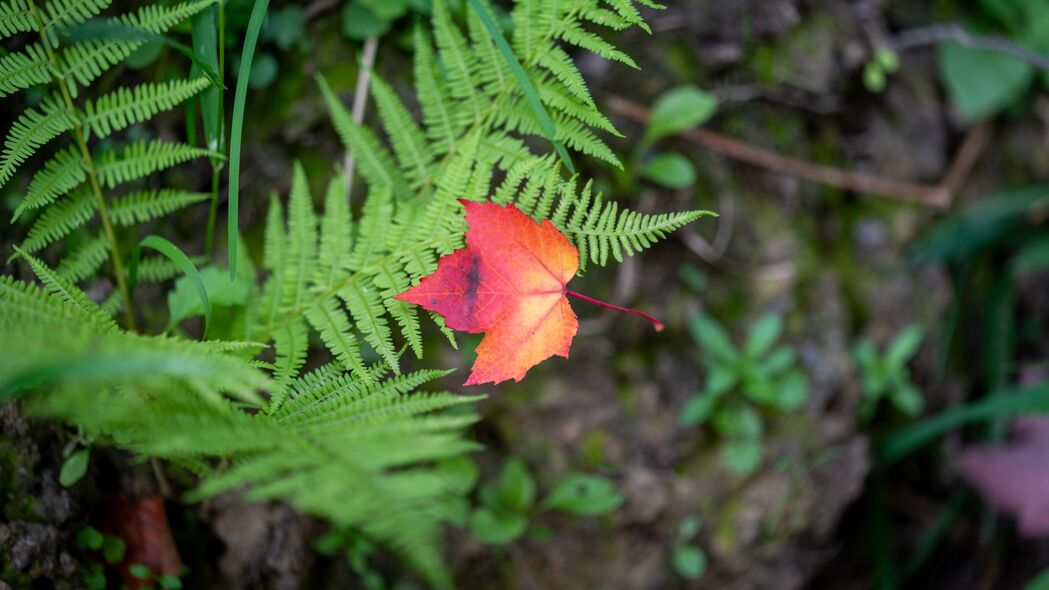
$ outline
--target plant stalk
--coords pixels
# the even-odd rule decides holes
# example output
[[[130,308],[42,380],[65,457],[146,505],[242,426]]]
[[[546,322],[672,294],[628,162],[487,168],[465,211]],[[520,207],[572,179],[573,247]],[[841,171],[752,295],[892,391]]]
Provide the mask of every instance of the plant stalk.
[[[61,74],[61,69],[52,49],[41,17],[34,0],[27,3],[37,25],[37,31],[43,43],[52,71],[53,78],[62,96],[66,109],[75,121],[73,132],[74,139],[83,160],[105,237],[109,244],[110,256],[119,292],[125,303],[126,327],[132,331],[136,330],[133,308],[118,244],[108,212],[95,167],[83,133],[83,128],[80,122],[67,85]]]
[[[665,327],[664,324],[652,316],[638,310],[622,307],[604,302],[576,292],[570,290],[566,290],[565,295],[577,298],[590,303],[606,308],[638,316],[648,320],[653,326],[657,332],[663,331]]]

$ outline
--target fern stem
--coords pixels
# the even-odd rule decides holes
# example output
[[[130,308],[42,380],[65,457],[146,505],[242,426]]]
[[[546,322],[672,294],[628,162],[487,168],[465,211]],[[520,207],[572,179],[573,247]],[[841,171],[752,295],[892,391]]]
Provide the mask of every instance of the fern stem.
[[[664,324],[652,316],[638,310],[618,306],[604,302],[570,290],[566,290],[564,294],[602,307],[642,317],[652,323],[657,332],[661,332],[664,328]]]
[[[67,84],[61,73],[61,68],[52,48],[44,24],[34,0],[28,3],[52,70],[53,80],[58,87],[67,110],[75,122],[72,130],[74,139],[83,160],[105,237],[109,245],[110,256],[119,292],[125,303],[125,311],[126,327],[132,331],[136,330],[132,304],[118,242],[110,219],[93,159],[88,148],[81,124]]]

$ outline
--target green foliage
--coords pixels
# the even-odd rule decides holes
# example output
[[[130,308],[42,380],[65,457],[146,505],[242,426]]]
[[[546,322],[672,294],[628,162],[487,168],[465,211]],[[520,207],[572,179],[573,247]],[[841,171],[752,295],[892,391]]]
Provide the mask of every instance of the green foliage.
[[[74,452],[67,457],[63,463],[59,475],[59,481],[63,486],[68,487],[73,485],[85,475],[89,464],[90,452],[90,448],[85,448]]]
[[[764,429],[761,410],[794,411],[804,403],[808,395],[808,381],[803,371],[797,366],[794,351],[786,346],[775,347],[783,328],[782,316],[769,312],[753,325],[742,347],[738,348],[733,344],[725,330],[710,317],[703,315],[694,316],[689,323],[690,331],[701,349],[701,360],[707,372],[704,391],[690,399],[683,408],[680,418],[682,424],[690,426],[709,423],[723,440],[722,461],[735,473],[748,474],[759,468],[763,455],[761,440]]]
[[[863,389],[863,400],[860,410],[860,418],[866,422],[873,416],[878,404],[883,398],[887,398],[900,413],[912,417],[918,415],[923,407],[923,398],[921,393],[911,381],[907,367],[908,363],[917,352],[923,339],[923,329],[916,324],[903,329],[889,344],[882,356],[870,340],[862,340],[854,347],[854,356],[860,372]]]
[[[124,60],[145,42],[140,38],[78,39],[57,35],[59,28],[84,24],[97,17],[109,2],[99,1],[52,0],[39,6],[27,0],[5,3],[0,10],[0,32],[36,33],[41,40],[0,59],[0,97],[33,86],[50,86],[42,102],[17,116],[7,133],[0,161],[0,187],[7,183],[25,161],[64,134],[72,140],[70,146],[60,149],[34,174],[23,199],[15,209],[15,221],[39,210],[21,250],[31,254],[72,234],[99,216],[104,225],[129,226],[162,216],[200,200],[195,193],[168,189],[156,189],[109,197],[102,192],[211,152],[164,142],[132,143],[119,154],[111,146],[122,142],[106,142],[93,152],[88,142],[91,137],[101,138],[134,124],[145,122],[160,111],[170,109],[210,85],[206,78],[176,80],[119,89],[94,98],[84,98],[90,83],[106,70]],[[146,35],[159,35],[215,1],[197,0],[167,6],[149,5],[115,19],[123,26]],[[106,235],[101,239],[87,236],[82,247],[72,251],[58,264],[62,276],[73,282],[89,279],[98,271],[106,255],[116,257],[116,236]]]
[[[667,91],[657,99],[653,106],[650,119],[641,143],[650,144],[662,138],[689,130],[705,123],[715,114],[719,102],[714,96],[693,86],[682,86]]]
[[[190,498],[203,498],[234,489],[246,489],[251,500],[282,500],[344,526],[353,526],[393,546],[438,584],[443,576],[435,546],[440,518],[430,509],[435,502],[453,493],[433,461],[472,450],[476,446],[461,439],[458,432],[476,419],[474,413],[450,410],[477,399],[444,392],[408,395],[422,384],[446,373],[425,371],[384,379],[382,367],[373,367],[368,380],[353,378],[330,363],[304,375],[287,375],[277,383],[249,356],[259,348],[253,344],[215,341],[201,342],[131,334],[116,327],[103,312],[73,287],[42,267],[38,270],[48,292],[5,277],[0,280],[0,346],[21,353],[6,356],[0,367],[0,397],[35,392],[26,401],[28,411],[77,423],[89,436],[151,456],[199,465],[205,478]],[[281,406],[262,413],[262,391],[285,400]],[[222,457],[230,460],[229,468],[218,472],[207,459]]]
[[[436,586],[448,586],[437,544],[442,521],[471,522],[490,538],[508,540],[525,532],[530,518],[547,509],[588,516],[608,513],[623,501],[611,483],[599,477],[572,473],[538,500],[534,479],[523,464],[510,465],[471,517],[463,498],[477,481],[476,467],[462,456],[477,447],[460,436],[477,418],[469,406],[477,397],[417,391],[447,372],[401,370],[404,350],[423,356],[422,322],[415,307],[392,298],[435,269],[438,257],[462,245],[464,223],[460,198],[513,203],[536,219],[549,218],[579,247],[582,267],[632,255],[708,211],[643,215],[606,200],[576,175],[565,175],[558,157],[529,148],[528,136],[547,137],[573,150],[616,165],[619,161],[598,134],[616,131],[592,99],[567,50],[579,47],[632,66],[633,61],[594,31],[646,26],[630,0],[590,0],[564,5],[524,0],[512,11],[513,28],[499,29],[500,13],[481,3],[493,21],[435,2],[431,39],[425,27],[415,29],[415,80],[420,120],[388,81],[375,76],[371,89],[382,130],[356,124],[334,91],[320,78],[320,87],[338,135],[353,156],[364,186],[356,215],[348,204],[343,170],[335,169],[318,212],[304,168],[296,163],[287,201],[274,198],[267,215],[260,283],[238,236],[239,156],[250,59],[268,4],[255,2],[234,108],[230,141],[230,270],[205,265],[158,236],[146,237],[132,256],[126,292],[96,305],[75,283],[95,278],[107,255],[119,270],[122,232],[207,199],[208,194],[144,183],[165,169],[202,156],[221,166],[220,154],[175,141],[129,141],[123,132],[192,97],[220,92],[209,77],[161,81],[100,93],[90,86],[106,70],[192,16],[197,70],[209,64],[209,52],[195,48],[215,2],[197,1],[143,7],[114,24],[139,31],[101,39],[57,35],[58,26],[93,24],[107,3],[54,0],[38,9],[24,0],[10,0],[0,8],[0,33],[37,31],[40,41],[1,63],[4,94],[48,83],[43,99],[15,121],[0,156],[0,185],[62,134],[73,140],[44,158],[14,216],[32,225],[17,254],[34,270],[43,288],[0,276],[0,348],[20,351],[0,361],[0,400],[20,397],[29,413],[75,423],[93,445],[116,445],[136,453],[189,466],[201,479],[186,499],[201,499],[237,489],[249,500],[282,501],[332,522],[335,528],[393,548]],[[110,316],[123,306],[128,313],[135,283],[180,277],[167,297],[171,318],[164,335],[149,336],[124,330]],[[286,6],[264,35],[282,47],[295,44],[301,9]],[[181,320],[204,314],[203,341],[182,338]],[[54,269],[43,262],[45,248],[64,241],[72,246]],[[210,147],[222,148],[221,124],[204,122]],[[331,362],[311,362],[311,342],[331,352]],[[165,256],[138,260],[143,246],[159,250]],[[515,60],[532,86],[531,92],[513,73]],[[555,132],[539,118],[546,111]],[[208,318],[212,303],[223,311]]]
[[[952,100],[964,118],[975,121],[995,115],[1015,103],[1029,88],[1035,72],[1031,66],[1011,55],[991,50],[970,48],[951,40],[939,46],[939,68],[940,76]]]
[[[529,530],[532,520],[544,511],[553,510],[579,516],[599,516],[615,511],[624,501],[612,482],[602,477],[578,473],[570,473],[558,481],[542,501],[537,502],[537,484],[532,474],[522,459],[512,456],[503,462],[496,482],[484,484],[479,491],[480,504],[470,515],[469,522],[472,535],[481,542],[497,545],[507,544],[519,538]],[[476,479],[476,473],[472,473],[472,479]]]
[[[354,323],[363,338],[397,372],[395,332],[399,332],[416,356],[421,356],[421,324],[416,308],[390,298],[436,269],[436,259],[460,246],[464,227],[460,198],[513,203],[535,219],[548,218],[579,247],[582,271],[588,263],[602,264],[639,252],[683,225],[709,213],[701,211],[654,215],[637,214],[594,194],[589,182],[580,189],[578,177],[564,178],[561,165],[554,156],[533,154],[519,135],[543,135],[542,126],[513,76],[501,71],[508,67],[479,22],[468,36],[459,28],[449,7],[441,0],[434,5],[433,27],[437,52],[421,28],[415,32],[417,97],[422,109],[422,122],[416,122],[389,84],[378,78],[371,88],[391,149],[387,148],[375,132],[357,123],[323,78],[318,79],[336,129],[368,187],[351,255],[340,262],[342,270],[322,278],[306,276],[290,268],[276,268],[270,278],[298,285],[283,290],[299,294],[293,300],[277,304],[277,286],[267,287],[270,310],[283,308],[296,318],[283,325],[278,358],[293,365],[302,356],[291,347],[305,347],[305,338],[296,338],[309,323],[347,367],[361,374],[361,365],[350,352],[358,338],[345,327]],[[510,44],[558,128],[555,139],[580,152],[608,159],[613,152],[591,131],[602,116],[592,102],[581,100],[575,80],[582,80],[574,64],[561,62],[552,70],[540,59],[553,39],[595,50],[608,57],[619,53],[593,33],[580,34],[579,23],[602,16],[602,22],[625,26],[641,23],[630,3],[612,2],[599,14],[597,0],[585,2],[573,9],[554,6],[563,21],[527,17],[540,11],[538,2],[520,2],[513,12],[516,24]],[[268,260],[289,260],[275,254],[284,244],[275,237],[268,239]],[[304,220],[299,239],[314,240],[314,222]],[[255,334],[270,337],[278,327],[269,321]],[[505,173],[502,182],[494,183],[495,170]]]
[[[701,522],[697,516],[690,516],[681,521],[677,529],[674,539],[671,556],[671,566],[678,575],[687,580],[699,579],[705,572],[707,565],[707,555],[701,548],[693,543],[694,539],[700,530]]]
[[[884,90],[888,76],[897,72],[900,67],[899,55],[890,48],[882,46],[875,49],[871,58],[864,66],[863,75],[863,81],[865,86],[870,92],[879,93]]]
[[[696,180],[696,171],[691,161],[685,156],[676,152],[665,152],[657,155],[646,161],[640,171],[642,177],[668,188],[677,189],[686,188],[693,185]]]

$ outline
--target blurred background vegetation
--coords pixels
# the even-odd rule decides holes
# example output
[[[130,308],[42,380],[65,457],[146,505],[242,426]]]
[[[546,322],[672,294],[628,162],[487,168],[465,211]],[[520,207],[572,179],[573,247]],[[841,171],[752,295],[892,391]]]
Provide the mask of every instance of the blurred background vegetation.
[[[612,269],[592,269],[577,280],[579,291],[653,313],[668,326],[658,335],[642,323],[584,308],[570,360],[552,360],[532,370],[524,382],[488,388],[473,435],[486,449],[449,468],[471,493],[470,509],[446,534],[445,553],[457,584],[464,588],[954,588],[1046,590],[1049,579],[1049,418],[1049,343],[1049,0],[680,0],[644,13],[653,31],[626,30],[616,42],[641,66],[638,72],[582,53],[575,55],[597,104],[626,136],[610,139],[624,167],[576,157],[576,165],[606,196],[646,212],[709,209],[720,213],[682,229],[669,241]],[[400,91],[410,85],[412,29],[432,10],[427,0],[273,1],[250,70],[241,177],[241,225],[249,251],[260,252],[267,196],[287,193],[294,159],[319,183],[343,153],[313,80],[319,72],[350,105],[369,63]],[[9,587],[106,587],[102,566],[121,543],[85,525],[103,489],[155,487],[150,467],[115,451],[96,451],[90,471],[70,432],[24,419],[7,406],[0,415],[1,578]],[[225,497],[202,506],[168,502],[172,530],[187,570],[168,586],[261,588],[415,588],[419,579],[366,537],[328,528],[279,504],[242,504]],[[98,82],[169,79],[191,67],[171,45],[154,40]],[[454,351],[437,331],[426,336],[427,366],[460,367],[443,385],[457,389],[479,338],[465,334]],[[225,7],[225,80],[233,88],[251,1],[229,0]],[[143,138],[205,134],[195,119],[175,110],[132,132]],[[209,220],[207,208],[190,208],[164,221],[167,236],[192,243]],[[210,191],[214,165],[205,160],[171,172],[181,186]],[[168,299],[173,318],[199,316],[189,287]],[[27,230],[0,215],[5,250]],[[5,186],[0,202],[13,213],[21,196],[18,182]],[[166,290],[143,284],[140,297],[164,301]],[[374,121],[374,108],[363,102],[364,121]]]

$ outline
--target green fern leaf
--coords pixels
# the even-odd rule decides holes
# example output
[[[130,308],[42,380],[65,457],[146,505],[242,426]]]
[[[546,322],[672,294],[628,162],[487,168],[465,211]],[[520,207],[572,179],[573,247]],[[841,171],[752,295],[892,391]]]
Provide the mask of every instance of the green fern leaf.
[[[473,122],[476,126],[482,123],[485,104],[478,74],[475,57],[458,27],[453,21],[445,0],[434,0],[433,27],[439,53],[442,62],[447,70],[448,86],[451,96],[464,102],[462,107],[472,114]]]
[[[138,141],[127,145],[120,154],[112,151],[103,152],[96,165],[96,170],[100,183],[107,189],[148,176],[156,172],[196,158],[217,156],[214,152],[185,144],[168,142],[160,140]]]
[[[81,23],[99,14],[109,6],[112,0],[49,0],[44,7],[44,12],[48,15],[43,24],[45,29],[52,30],[57,28]]]
[[[396,157],[402,168],[406,170],[410,187],[416,188],[431,181],[429,169],[432,164],[432,154],[422,133],[403,104],[389,85],[378,76],[372,76],[372,93],[379,111],[380,116],[394,149]]]
[[[60,60],[63,64],[63,74],[68,82],[76,81],[81,86],[86,86],[109,68],[121,62],[139,47],[147,42],[143,39],[111,40],[98,39],[82,41],[63,50]],[[197,0],[183,2],[170,6],[155,4],[146,5],[133,14],[122,15],[119,19],[123,24],[157,35],[162,34],[175,25],[213,4],[217,0]],[[69,85],[75,89],[75,85]]]
[[[76,123],[74,116],[66,110],[57,97],[49,97],[43,101],[39,107],[29,109],[19,116],[8,132],[0,160],[0,188],[8,181],[20,165],[41,146],[47,143],[62,133],[71,129]]]
[[[51,81],[48,58],[42,45],[38,43],[27,46],[23,51],[10,53],[0,58],[0,99],[19,90]]]
[[[190,205],[206,201],[212,196],[207,193],[198,193],[174,189],[159,189],[134,192],[112,201],[109,207],[109,215],[112,222],[119,226],[131,226],[149,221]]]
[[[21,33],[33,31],[36,27],[29,6],[30,0],[7,0],[0,3],[0,39]]]
[[[370,267],[373,263],[381,258],[386,252],[386,237],[383,232],[390,227],[393,216],[393,207],[391,191],[387,186],[371,189],[364,202],[362,216],[358,235],[349,264],[351,270],[360,271]]]
[[[60,151],[39,170],[37,171],[29,185],[25,197],[15,210],[12,220],[17,220],[25,211],[39,208],[49,204],[78,186],[85,180],[86,175],[83,158],[74,146]]]
[[[317,254],[317,222],[305,173],[300,163],[296,162],[293,168],[292,187],[289,201],[288,230],[285,240],[285,250],[284,257],[278,264],[283,264],[281,292],[281,308],[285,310],[300,307],[306,299],[308,279]]]
[[[559,33],[561,39],[570,44],[590,51],[606,59],[623,63],[635,69],[640,69],[630,56],[619,50],[599,36],[582,28],[578,22],[569,21]]]
[[[404,181],[390,154],[371,131],[353,121],[352,117],[335,94],[331,91],[323,77],[318,76],[317,80],[333,120],[334,125],[344,145],[353,157],[361,174],[371,186],[390,186],[399,192],[406,191]]]
[[[467,22],[469,35],[477,56],[479,74],[478,79],[488,94],[495,94],[507,87],[512,81],[513,74],[507,61],[501,54],[492,37],[486,30],[477,12],[473,10],[467,10]],[[491,17],[491,10],[487,3],[482,0],[481,5],[483,9],[488,11]]]
[[[324,212],[320,222],[320,242],[317,267],[313,282],[318,285],[325,287],[335,284],[348,276],[349,258],[353,248],[352,223],[342,169],[337,169],[334,177],[329,184],[326,194]]]
[[[403,334],[416,357],[421,359],[423,355],[421,328],[416,311],[416,307],[399,300],[393,299],[394,296],[407,290],[411,285],[410,279],[402,269],[400,264],[387,263],[379,266],[373,277],[375,285],[380,289],[380,293],[387,311],[400,327]]]
[[[338,292],[339,297],[344,301],[354,320],[357,328],[363,334],[365,339],[394,371],[399,373],[398,355],[393,345],[392,337],[388,323],[385,317],[385,310],[382,299],[372,286],[364,284],[359,280],[352,280]]]
[[[63,257],[56,271],[63,278],[73,283],[77,283],[95,275],[109,257],[109,243],[101,233],[81,243],[74,251]]]
[[[562,48],[555,46],[551,46],[539,55],[538,63],[552,74],[559,81],[563,84],[570,94],[589,106],[596,107],[585,82],[581,74],[569,55]]]
[[[356,337],[352,333],[350,324],[345,312],[331,299],[326,299],[324,302],[307,310],[306,317],[310,324],[318,333],[324,343],[344,369],[351,371],[357,378],[371,381],[372,377],[363,362],[360,352],[360,347]]]
[[[33,253],[63,238],[92,218],[96,208],[96,204],[90,192],[86,189],[75,191],[69,198],[62,200],[48,207],[44,212],[34,223],[21,247],[26,252]]]
[[[450,103],[449,98],[437,71],[437,65],[431,44],[422,27],[417,27],[415,31],[415,49],[414,72],[418,98],[421,108],[425,125],[425,131],[435,154],[444,154],[455,145],[460,132],[469,124],[469,113],[464,110],[458,110]]]
[[[141,283],[158,283],[173,279],[181,275],[183,270],[173,261],[163,256],[157,256],[159,257],[145,258],[141,260],[138,269],[138,281]],[[199,263],[195,259],[193,263]]]
[[[88,321],[105,331],[117,330],[117,326],[110,316],[103,311],[70,281],[54,271],[38,259],[18,247],[14,247],[19,256],[28,262],[33,271],[45,286],[47,291],[79,310]]]
[[[95,100],[86,103],[83,123],[98,137],[104,137],[127,126],[147,120],[159,112],[170,109],[198,93],[211,84],[207,78],[201,77],[188,80],[177,80],[153,84],[145,84],[130,88],[120,88]]]
[[[301,318],[293,318],[277,329],[274,334],[274,348],[276,355],[277,376],[279,380],[289,379],[298,374],[299,369],[304,365],[308,348],[308,328]]]

